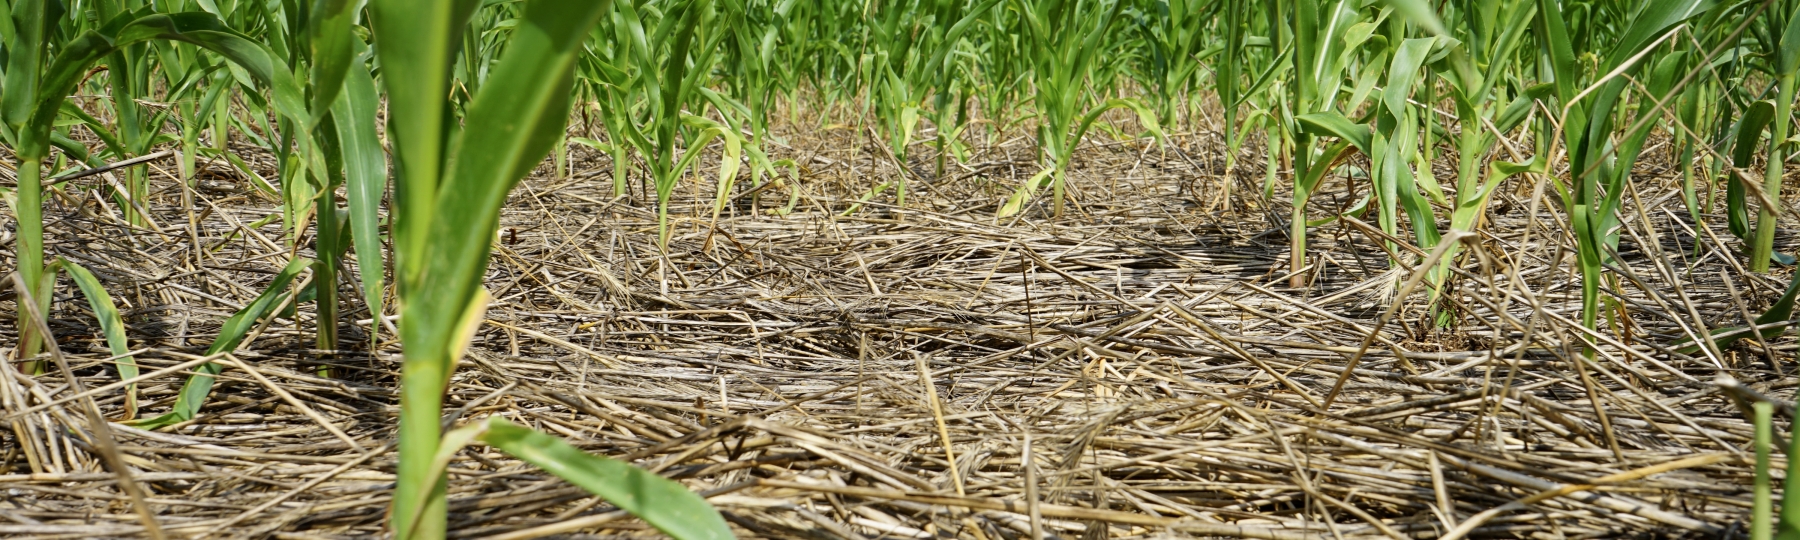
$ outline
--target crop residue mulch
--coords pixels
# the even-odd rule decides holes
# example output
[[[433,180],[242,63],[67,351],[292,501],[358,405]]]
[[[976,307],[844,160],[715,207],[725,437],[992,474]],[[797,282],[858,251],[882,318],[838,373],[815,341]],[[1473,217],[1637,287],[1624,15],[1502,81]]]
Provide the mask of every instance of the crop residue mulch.
[[[1790,340],[1711,353],[1669,351],[1686,331],[1741,325],[1785,284],[1740,273],[1715,231],[1695,254],[1686,211],[1664,186],[1642,185],[1619,251],[1626,273],[1597,335],[1578,329],[1580,285],[1550,197],[1533,206],[1531,186],[1506,186],[1475,251],[1451,280],[1455,327],[1437,330],[1420,287],[1385,324],[1382,318],[1409,272],[1389,269],[1388,250],[1417,265],[1405,242],[1386,243],[1373,215],[1315,227],[1302,290],[1288,287],[1285,208],[1254,205],[1263,165],[1247,157],[1227,183],[1215,137],[1178,136],[1183,151],[1122,142],[1084,150],[1065,217],[1050,220],[1047,205],[1031,205],[1023,219],[994,220],[995,204],[1033,172],[1030,145],[1017,139],[980,151],[932,182],[934,160],[917,159],[903,212],[885,195],[838,217],[869,186],[900,173],[865,139],[827,133],[772,149],[802,165],[793,213],[773,217],[790,191],[740,187],[714,228],[708,178],[678,189],[668,256],[658,255],[655,219],[633,178],[630,199],[611,196],[610,161],[578,151],[572,179],[539,174],[515,192],[497,241],[487,286],[495,301],[446,394],[453,422],[497,414],[679,480],[710,498],[744,537],[844,538],[1199,537],[1293,538],[1439,537],[1460,526],[1475,537],[1712,536],[1735,534],[1749,511],[1751,429],[1733,398],[1763,393],[1785,403],[1794,384],[1768,368],[1793,350]],[[160,433],[114,425],[111,432],[165,533],[187,537],[342,538],[381,535],[393,479],[399,348],[388,331],[368,343],[369,314],[347,282],[342,351],[313,349],[311,306],[265,324],[229,363],[201,419]],[[258,293],[290,254],[279,220],[251,228],[278,207],[227,171],[204,181],[191,214],[159,163],[152,227],[127,228],[93,176],[50,200],[50,252],[92,268],[122,306],[142,370],[140,417],[163,412],[224,319]],[[0,535],[37,538],[144,537],[142,522],[101,461],[79,399],[57,370],[33,378],[1,368]],[[451,529],[457,538],[613,537],[654,533],[579,489],[489,448],[465,449],[449,467]],[[106,416],[125,415],[123,393],[85,301],[65,280],[49,317],[65,360]],[[1338,179],[1313,204],[1334,209],[1360,198]],[[18,325],[10,320],[1,338],[10,354]],[[1599,345],[1592,362],[1582,360],[1583,343]]]

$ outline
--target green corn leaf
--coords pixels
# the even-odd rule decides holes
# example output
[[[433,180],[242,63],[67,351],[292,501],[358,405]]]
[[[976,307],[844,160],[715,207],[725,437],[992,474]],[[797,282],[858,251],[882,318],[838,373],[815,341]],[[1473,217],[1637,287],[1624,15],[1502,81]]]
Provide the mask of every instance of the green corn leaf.
[[[1327,136],[1336,137],[1350,143],[1365,154],[1370,154],[1373,146],[1371,130],[1367,125],[1355,123],[1336,111],[1325,111],[1300,115],[1295,118],[1302,131],[1315,136]]]
[[[12,0],[7,28],[11,30],[6,37],[7,60],[3,84],[0,84],[0,115],[14,139],[12,143],[16,146],[20,144],[26,122],[35,108],[50,31],[55,20],[47,13],[46,0]],[[61,3],[52,2],[49,10]]]
[[[1051,176],[1054,172],[1054,168],[1046,168],[1035,174],[1023,184],[1000,205],[996,213],[996,219],[1003,219],[1015,215],[1023,209],[1025,203],[1049,182]]]
[[[239,156],[232,152],[226,151],[221,154],[233,167],[238,173],[245,175],[256,189],[266,195],[278,195],[279,190],[269,180],[265,178]]]
[[[573,52],[605,6],[581,0],[540,0],[529,3],[511,44],[469,109],[457,148],[479,151],[455,151],[438,200],[431,230],[432,247],[425,273],[430,276],[414,302],[435,339],[445,338],[482,279],[501,208],[509,191],[549,151],[567,118],[573,63]]]
[[[1400,116],[1406,114],[1413,84],[1420,79],[1418,71],[1422,67],[1431,48],[1436,42],[1436,38],[1416,38],[1404,40],[1398,49],[1389,68],[1389,77],[1387,87],[1383,92],[1382,99],[1390,115]]]
[[[965,13],[963,17],[952,25],[942,38],[945,43],[953,44],[987,14],[988,10],[999,4],[1000,0],[985,0]],[[951,66],[946,63],[947,56],[953,49],[949,46],[941,46],[936,49],[931,59],[926,65],[932,69],[941,70],[947,72]]]
[[[383,295],[384,274],[383,249],[379,229],[379,209],[388,184],[386,156],[376,130],[376,122],[380,101],[374,80],[361,61],[352,64],[344,81],[345,88],[339,95],[331,110],[345,167],[346,197],[350,212],[349,226],[356,253],[364,298],[373,318],[372,329],[380,329],[379,319],[384,312]]]
[[[422,256],[430,230],[424,226],[433,220],[452,118],[446,98],[451,92],[451,67],[459,49],[460,34],[480,0],[375,0],[370,4],[371,28],[377,39],[376,51],[383,73],[382,81],[388,96],[409,96],[387,101],[389,136],[396,161],[396,207],[402,210],[393,225],[397,279],[402,288],[417,286],[417,272],[422,271],[426,264],[407,261],[411,257]]]
[[[1780,298],[1773,303],[1769,309],[1755,319],[1752,325],[1717,329],[1713,330],[1710,337],[1719,351],[1728,348],[1740,340],[1747,338],[1766,339],[1778,336],[1791,324],[1784,324],[1770,328],[1757,329],[1757,327],[1790,321],[1793,315],[1797,298],[1800,298],[1800,279],[1793,279]],[[1700,351],[1699,345],[1691,340],[1682,340],[1672,349],[1683,354],[1693,354]]]
[[[1575,50],[1562,15],[1562,8],[1556,0],[1539,0],[1538,17],[1535,22],[1537,38],[1548,57],[1558,100],[1564,106],[1572,102],[1580,90],[1579,83],[1583,70],[1577,60]],[[1565,127],[1565,133],[1573,134],[1585,131],[1586,116],[1573,112],[1570,116],[1571,125]]]
[[[276,274],[269,287],[244,308],[226,320],[215,340],[204,354],[211,355],[235,350],[259,320],[284,303],[288,293],[288,286],[298,274],[313,263],[311,259],[297,257],[288,263],[285,268]],[[129,422],[135,426],[149,431],[187,421],[196,416],[204,404],[215,382],[215,376],[222,371],[222,365],[207,363],[196,368],[195,373],[183,385],[170,413],[157,417]]]
[[[1383,3],[1393,8],[1403,16],[1436,36],[1450,37],[1449,32],[1437,15],[1435,10],[1426,0],[1384,0]]]
[[[91,115],[72,102],[65,102],[62,106],[62,113],[73,117],[79,120],[83,126],[87,128],[96,135],[116,159],[125,159],[126,151],[125,145],[113,132],[105,122]]]
[[[1309,168],[1305,176],[1297,179],[1296,186],[1299,191],[1309,193],[1317,187],[1332,167],[1326,166],[1336,162],[1347,153],[1356,148],[1351,140],[1343,139],[1331,144],[1322,150],[1318,159],[1317,166]]]
[[[1525,120],[1529,115],[1537,101],[1544,99],[1554,90],[1554,85],[1546,83],[1534,85],[1528,88],[1502,110],[1494,121],[1495,127],[1502,133],[1509,132]]]
[[[1702,14],[1713,7],[1713,0],[1669,0],[1648,3],[1631,18],[1630,25],[1615,41],[1603,64],[1602,73],[1620,65],[1630,57],[1642,51],[1645,46],[1675,25]]]
[[[487,428],[487,421],[477,421],[454,429],[444,434],[431,458],[429,468],[436,477],[431,481],[439,482],[455,455],[485,432]],[[403,530],[418,531],[423,512],[411,516],[412,521]],[[421,490],[411,503],[412,507],[423,507],[427,501],[417,500],[431,495],[430,491]],[[410,540],[404,537],[400,540]]]
[[[318,113],[310,120],[315,124],[324,118],[323,112],[331,108],[344,85],[345,79],[352,68],[352,62],[358,62],[356,37],[354,33],[356,17],[364,0],[313,0],[306,29],[310,32],[311,64],[309,73],[312,87],[309,110]]]
[[[65,259],[60,264],[88,300],[90,308],[94,313],[103,332],[111,354],[116,357],[116,368],[122,381],[138,376],[138,368],[133,357],[128,355],[130,350],[123,320],[113,300],[93,274],[81,265]],[[126,394],[124,415],[128,418],[135,418],[137,410],[137,396],[136,383],[131,383],[125,388]]]
[[[1777,76],[1793,74],[1800,70],[1800,8],[1790,8],[1790,12],[1786,14],[1787,23],[1780,36],[1776,58],[1776,72]]]
[[[100,30],[87,32],[63,46],[55,60],[44,72],[33,103],[27,130],[20,131],[17,151],[23,157],[41,157],[46,148],[42,144],[62,105],[64,98],[85,75],[92,64],[126,46],[155,39],[186,42],[218,53],[271,87],[274,105],[281,114],[300,120],[308,119],[299,88],[285,66],[265,47],[233,31],[211,14],[200,12],[169,14],[149,14],[147,9],[122,15]]]
[[[1067,156],[1073,152],[1074,148],[1093,124],[1106,111],[1118,108],[1127,108],[1135,112],[1140,122],[1159,143],[1164,141],[1164,135],[1154,112],[1140,101],[1135,99],[1113,98],[1107,100],[1088,112],[1075,130],[1069,143],[1070,147],[1065,149],[1063,155]]]
[[[1754,103],[1744,111],[1737,123],[1736,135],[1732,140],[1730,152],[1733,167],[1746,168],[1751,166],[1764,131],[1774,117],[1774,103],[1764,100]],[[1748,240],[1751,235],[1746,187],[1737,175],[1726,172],[1728,227],[1735,236]]]
[[[104,165],[103,161],[99,160],[84,144],[68,137],[61,130],[50,133],[50,145],[62,150],[71,160],[86,164],[92,167]]]
[[[688,115],[683,118],[690,128],[700,131],[695,140],[694,148],[704,147],[715,137],[722,139],[725,147],[717,177],[715,203],[713,207],[711,221],[715,225],[723,208],[728,201],[744,156],[743,148],[744,142],[743,138],[728,126],[708,118],[692,115]],[[700,152],[690,150],[683,158],[682,165],[677,167],[678,170],[697,161]]]
[[[679,484],[624,462],[583,452],[559,438],[513,424],[497,416],[485,420],[486,429],[479,440],[581,487],[623,510],[632,513],[660,531],[677,540],[722,540],[735,538],[719,513],[703,499]]]

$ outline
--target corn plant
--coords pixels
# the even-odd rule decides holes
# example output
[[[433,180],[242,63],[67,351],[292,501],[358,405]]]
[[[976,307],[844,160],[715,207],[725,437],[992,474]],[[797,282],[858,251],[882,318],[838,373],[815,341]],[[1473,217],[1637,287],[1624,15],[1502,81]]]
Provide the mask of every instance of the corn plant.
[[[481,319],[487,296],[481,284],[506,195],[560,140],[569,113],[577,53],[587,32],[611,7],[609,3],[574,0],[528,0],[487,82],[471,98],[460,126],[447,118],[454,55],[476,1],[376,0],[371,4],[374,32],[387,95],[411,98],[389,100],[389,132],[398,163],[394,259],[400,297],[400,331],[405,350],[402,370],[399,472],[389,521],[399,539],[442,539],[446,532],[446,483],[441,473],[444,465],[463,443],[477,438],[586,488],[637,514],[664,532],[680,538],[723,538],[731,536],[719,515],[695,495],[659,477],[574,450],[556,439],[491,418],[446,440],[441,430],[442,397],[453,369]],[[675,58],[685,58],[685,45],[676,47]]]
[[[284,185],[307,184],[308,195],[292,214],[313,216],[315,264],[312,289],[317,310],[316,346],[327,351],[338,349],[338,282],[344,256],[353,244],[361,270],[363,298],[374,320],[382,318],[382,248],[378,234],[378,209],[386,186],[386,159],[375,129],[378,101],[374,81],[366,66],[367,47],[353,33],[361,1],[320,0],[306,14],[306,34],[310,118],[315,119],[306,129],[318,128],[313,136],[302,135],[302,167],[285,178]],[[338,188],[346,188],[349,209],[339,208]]]
[[[14,26],[15,40],[10,48],[0,106],[18,158],[18,185],[14,199],[14,212],[19,224],[16,248],[21,278],[33,291],[41,310],[47,310],[53,283],[44,272],[42,201],[43,162],[51,144],[51,131],[58,117],[65,109],[64,100],[92,64],[135,45],[154,40],[182,41],[213,51],[270,86],[275,102],[288,116],[303,117],[299,92],[283,66],[268,50],[224,26],[213,14],[201,13],[156,14],[147,7],[118,14],[100,28],[87,31],[58,47],[53,58],[49,48],[49,27],[54,19],[47,16],[44,0],[23,0],[12,3],[14,20],[29,22]],[[30,330],[22,330],[21,353],[36,354],[43,339]]]
[[[713,22],[718,12],[712,0],[672,0],[651,10],[635,1],[619,1],[610,19],[612,46],[623,52],[613,58],[619,62],[597,71],[607,76],[600,87],[619,93],[607,102],[615,107],[630,106],[635,97],[642,96],[643,108],[618,122],[612,136],[631,145],[644,159],[656,193],[660,245],[666,250],[669,238],[668,203],[683,172],[698,161],[704,147],[714,137],[727,139],[727,151],[723,161],[734,164],[741,160],[740,147],[732,148],[731,141],[740,139],[734,131],[697,113],[709,104],[705,86],[724,34]],[[685,143],[686,149],[677,157],[677,144]],[[730,181],[722,172],[721,186]]]
[[[1773,119],[1776,106],[1771,100],[1759,100],[1743,108],[1740,116],[1731,126],[1724,148],[1730,159],[1730,166],[1740,170],[1754,166],[1755,152],[1759,147],[1764,132]],[[1754,233],[1748,209],[1748,187],[1731,172],[1720,172],[1727,185],[1727,225],[1729,230],[1740,239],[1748,243],[1753,241]]]
[[[804,39],[795,35],[794,23],[790,22],[795,14],[797,0],[731,0],[724,3],[721,24],[729,30],[731,36],[721,41],[721,66],[725,73],[722,82],[727,90],[721,94],[736,97],[745,106],[752,147],[760,153],[760,142],[769,139],[769,109],[781,95],[791,95],[799,81],[794,69],[780,69],[784,60],[779,53],[788,40]]]
[[[1021,42],[1030,59],[1030,73],[1036,94],[1039,151],[1046,156],[1047,166],[1014,192],[999,208],[998,217],[1006,217],[1018,213],[1035,193],[1046,186],[1052,190],[1053,216],[1061,217],[1063,211],[1066,176],[1074,152],[1093,123],[1107,110],[1125,108],[1134,110],[1143,124],[1160,138],[1160,131],[1153,112],[1136,100],[1113,97],[1095,105],[1085,87],[1095,73],[1096,62],[1124,5],[1122,0],[1107,3],[1100,0],[1010,0],[1009,6],[1018,16]]]
[[[869,51],[865,58],[865,72],[870,85],[870,100],[879,126],[901,172],[891,181],[875,186],[859,199],[866,201],[890,189],[894,190],[896,206],[905,206],[908,176],[916,175],[909,163],[910,151],[920,120],[932,116],[937,133],[939,157],[935,175],[941,175],[945,151],[956,128],[950,120],[953,86],[963,72],[955,68],[955,51],[963,36],[997,0],[990,0],[968,7],[957,1],[896,0],[878,3],[869,28]],[[929,98],[936,107],[926,107]]]
[[[1800,75],[1800,2],[1779,2],[1780,6],[1773,9],[1766,20],[1770,28],[1762,34],[1765,47],[1772,55],[1769,74],[1774,80],[1775,94],[1771,122],[1771,133],[1763,179],[1762,190],[1770,201],[1780,201],[1784,164],[1788,157],[1788,149],[1795,145],[1789,138],[1793,117],[1793,103],[1796,98],[1797,75]],[[1773,247],[1777,208],[1764,204],[1760,212],[1750,254],[1750,271],[1767,273]],[[1778,35],[1773,29],[1780,29]]]
[[[1286,60],[1292,49],[1278,47],[1280,33],[1268,31],[1272,28],[1269,18],[1259,19],[1255,17],[1257,11],[1246,0],[1224,0],[1218,24],[1223,38],[1220,60],[1215,64],[1214,90],[1221,104],[1226,150],[1226,170],[1235,170],[1237,157],[1248,137],[1259,126],[1272,123],[1276,117],[1267,88],[1279,74],[1292,67]],[[1281,137],[1279,130],[1269,129],[1264,137],[1268,142],[1262,199],[1272,199]],[[1233,182],[1226,182],[1217,201],[1229,201],[1232,195]],[[1242,109],[1247,105],[1253,113],[1244,117]],[[1249,35],[1260,28],[1264,35]]]
[[[1015,30],[1022,16],[1009,5],[1006,9],[990,9],[981,19],[978,40],[972,47],[979,60],[974,93],[980,103],[981,114],[987,126],[983,131],[988,146],[994,144],[997,136],[1029,117],[1027,111],[1016,109],[1009,105],[1021,102],[1020,96],[1030,88],[1031,57],[1028,44]]]
[[[1290,139],[1283,145],[1291,148],[1289,155],[1293,177],[1292,203],[1289,224],[1291,286],[1303,286],[1308,221],[1306,207],[1318,185],[1348,148],[1348,142],[1343,140],[1315,149],[1315,136],[1299,126],[1296,117],[1335,110],[1344,79],[1343,74],[1351,59],[1351,53],[1373,32],[1362,10],[1346,1],[1303,0],[1288,6],[1271,5],[1270,21],[1284,21],[1271,29],[1291,36],[1292,83],[1288,88],[1275,118],[1281,135]],[[1397,193],[1398,183],[1379,189],[1385,193]],[[1281,13],[1291,8],[1291,20]]]
[[[118,159],[128,159],[147,152],[157,133],[154,128],[161,122],[151,116],[160,115],[161,111],[146,110],[138,102],[151,97],[152,61],[148,44],[141,43],[116,47],[104,61],[107,65],[107,79],[113,99],[105,101],[111,106],[116,125],[113,131],[122,147],[114,148]],[[122,170],[124,192],[116,194],[119,205],[129,224],[143,227],[148,221],[141,211],[148,203],[148,179],[145,167],[135,166]],[[101,20],[112,20],[136,6],[129,6],[118,0],[104,0],[95,3],[95,11]]]
[[[632,108],[641,94],[630,75],[618,66],[631,66],[631,41],[614,39],[608,24],[604,22],[595,28],[584,46],[586,50],[580,55],[576,76],[576,84],[583,94],[594,101],[581,103],[584,115],[591,112],[599,117],[609,140],[604,142],[586,137],[574,137],[571,141],[606,153],[611,157],[613,166],[612,181],[614,197],[625,197],[628,192],[628,178],[633,156],[631,152],[632,143],[626,139],[627,126],[632,120]]]
[[[1630,100],[1628,76],[1646,63],[1643,57],[1668,37],[1671,29],[1703,13],[1711,4],[1702,0],[1645,3],[1632,14],[1623,32],[1610,44],[1597,43],[1587,35],[1572,32],[1555,0],[1542,0],[1533,24],[1553,77],[1561,137],[1558,141],[1567,148],[1571,178],[1562,193],[1576,241],[1582,286],[1582,324],[1592,329],[1597,323],[1603,269],[1617,245],[1619,216],[1627,178],[1654,123],[1642,118],[1615,140],[1617,112]],[[1597,71],[1590,74],[1581,64],[1577,54],[1602,54]],[[1652,83],[1652,87],[1670,88],[1667,84]],[[1587,46],[1609,45],[1602,51]]]
[[[1430,251],[1441,237],[1435,207],[1447,207],[1450,229],[1467,232],[1475,230],[1490,197],[1507,177],[1529,170],[1530,165],[1491,159],[1499,138],[1526,120],[1536,100],[1548,94],[1550,85],[1535,85],[1501,107],[1501,82],[1512,62],[1506,60],[1517,50],[1536,5],[1527,1],[1482,4],[1470,10],[1451,11],[1457,24],[1454,31],[1422,2],[1403,0],[1389,2],[1408,20],[1437,37],[1401,39],[1396,50],[1372,130],[1353,126],[1335,111],[1301,116],[1303,127],[1350,141],[1372,158],[1371,180],[1380,203],[1380,221],[1390,234],[1394,232],[1395,204],[1405,207],[1418,247]],[[1429,71],[1442,78],[1456,108],[1459,129],[1455,135],[1458,167],[1453,201],[1429,174],[1429,158],[1410,142],[1419,138],[1412,133],[1429,130],[1420,124],[1418,110],[1407,102],[1415,81],[1431,83],[1422,69],[1432,64],[1438,68]],[[1432,298],[1437,300],[1460,245],[1453,245],[1428,276]],[[1349,102],[1358,102],[1365,86],[1359,83]],[[1441,325],[1452,322],[1447,318],[1439,318]],[[1403,139],[1407,144],[1388,144]],[[1418,175],[1408,168],[1417,165]]]
[[[1143,65],[1136,73],[1142,76],[1144,86],[1152,90],[1160,123],[1170,126],[1179,120],[1178,113],[1185,114],[1193,104],[1193,92],[1197,86],[1203,63],[1225,50],[1225,46],[1207,31],[1207,21],[1219,15],[1224,2],[1209,0],[1152,0],[1141,8],[1132,8],[1128,14],[1141,38],[1143,51],[1138,59]]]

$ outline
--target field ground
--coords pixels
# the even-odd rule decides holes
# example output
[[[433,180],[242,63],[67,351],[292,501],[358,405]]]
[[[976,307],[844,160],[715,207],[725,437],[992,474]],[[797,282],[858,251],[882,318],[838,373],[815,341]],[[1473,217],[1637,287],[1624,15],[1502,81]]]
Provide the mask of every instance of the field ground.
[[[845,218],[849,198],[899,173],[866,138],[845,130],[792,134],[776,152],[804,165],[801,201],[790,216],[766,215],[788,199],[776,188],[738,196],[712,229],[710,179],[681,187],[670,254],[657,256],[654,216],[642,198],[612,199],[609,160],[579,148],[569,178],[557,180],[544,168],[516,192],[503,221],[487,286],[495,299],[448,391],[449,421],[499,414],[678,479],[710,497],[745,538],[1022,538],[1036,528],[1059,537],[1436,537],[1473,520],[1475,537],[1735,536],[1751,505],[1750,428],[1730,392],[1760,391],[1786,403],[1796,385],[1768,365],[1795,346],[1742,343],[1721,358],[1670,351],[1686,326],[1731,327],[1764,308],[1786,284],[1741,273],[1724,227],[1695,236],[1666,172],[1644,168],[1628,207],[1616,299],[1593,364],[1579,364],[1579,281],[1561,261],[1575,255],[1550,197],[1533,204],[1533,185],[1509,185],[1492,206],[1479,257],[1465,257],[1452,289],[1459,325],[1434,331],[1424,294],[1414,290],[1390,322],[1380,322],[1407,270],[1391,270],[1376,228],[1340,221],[1315,228],[1305,290],[1287,288],[1285,207],[1259,207],[1262,159],[1249,150],[1230,177],[1215,135],[1179,134],[1166,152],[1138,141],[1088,146],[1078,158],[1069,213],[1054,221],[1036,205],[1022,219],[994,223],[995,202],[1035,171],[1028,137],[1000,141],[933,181],[914,180],[904,212],[884,196]],[[118,443],[171,535],[347,539],[381,534],[393,479],[399,350],[388,331],[370,345],[366,310],[346,283],[345,351],[312,350],[311,309],[271,322],[234,356],[202,418],[164,433],[114,427]],[[47,205],[49,251],[95,270],[124,310],[144,371],[142,411],[161,412],[223,319],[257,294],[287,257],[277,221],[252,229],[275,205],[214,163],[188,216],[166,162],[154,165],[157,231],[127,229],[95,189],[65,189]],[[81,408],[54,396],[68,383],[56,371],[31,379],[0,369],[8,429],[0,430],[0,537],[141,537],[144,531],[92,450]],[[450,463],[451,530],[456,538],[606,538],[654,533],[579,489],[497,452],[470,448]],[[65,282],[50,317],[64,358],[109,416],[123,416],[124,395],[87,306]],[[1313,203],[1337,209],[1359,197],[1336,179]],[[1344,390],[1325,413],[1319,407],[1340,381]],[[933,161],[917,160],[918,178],[932,176]],[[16,337],[15,320],[4,325],[7,351]],[[26,445],[45,471],[32,475]]]

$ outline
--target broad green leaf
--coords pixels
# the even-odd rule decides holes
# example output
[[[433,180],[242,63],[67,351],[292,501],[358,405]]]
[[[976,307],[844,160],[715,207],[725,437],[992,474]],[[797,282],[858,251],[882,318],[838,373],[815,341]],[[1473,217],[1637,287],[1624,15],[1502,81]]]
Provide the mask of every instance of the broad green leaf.
[[[66,259],[59,262],[85,296],[103,332],[111,354],[116,357],[116,369],[122,381],[138,377],[138,368],[133,357],[128,355],[130,350],[123,320],[113,300],[93,274],[80,265]],[[126,385],[125,418],[135,418],[137,410],[137,396],[136,383]]]
[[[1092,124],[1106,111],[1118,108],[1127,108],[1135,112],[1139,121],[1159,143],[1164,142],[1164,135],[1154,112],[1137,99],[1113,98],[1105,101],[1087,113],[1074,132],[1069,147],[1064,150],[1065,157],[1074,150],[1073,146],[1078,144]]]
[[[427,264],[415,295],[407,300],[407,322],[420,332],[407,337],[409,347],[447,346],[449,337],[484,275],[501,207],[522,173],[543,158],[556,138],[540,135],[545,131],[559,131],[567,118],[573,53],[606,3],[577,0],[539,0],[530,2],[510,45],[470,108],[450,162],[430,227],[430,249],[419,262]]]
[[[1745,338],[1766,339],[1778,336],[1791,324],[1785,324],[1771,328],[1758,329],[1757,327],[1791,321],[1797,300],[1800,296],[1800,279],[1793,279],[1780,298],[1773,303],[1769,309],[1755,319],[1751,326],[1746,326],[1717,329],[1711,332],[1711,338],[1718,349],[1728,348],[1740,340]],[[1699,352],[1699,345],[1690,340],[1685,340],[1677,343],[1673,350],[1687,354]]]
[[[1035,174],[1023,184],[1000,205],[996,213],[996,218],[1001,219],[1013,216],[1023,209],[1023,205],[1040,189],[1047,183],[1054,172],[1054,168],[1046,168]]]
[[[1404,17],[1436,36],[1450,37],[1449,32],[1437,15],[1437,10],[1424,0],[1383,0],[1384,3],[1392,7]]]
[[[332,107],[344,85],[346,77],[352,68],[352,62],[359,63],[356,52],[355,22],[364,0],[311,0],[312,6],[308,12],[311,17],[307,24],[311,57],[310,75],[312,92],[309,109],[314,114],[310,121],[315,124],[324,118],[324,112]]]
[[[312,264],[312,259],[296,257],[278,272],[268,287],[247,306],[226,320],[214,341],[204,354],[210,355],[234,351],[261,319],[285,302],[288,286],[297,275]],[[129,423],[143,429],[152,430],[187,421],[196,416],[205,403],[215,382],[215,376],[223,370],[217,363],[207,363],[196,368],[195,373],[184,383],[170,412],[158,417],[133,421]]]
[[[11,30],[6,37],[7,62],[5,66],[3,85],[0,85],[0,116],[14,137],[22,137],[26,122],[35,108],[50,31],[54,21],[46,12],[46,0],[12,0],[7,27]],[[19,145],[20,141],[14,140],[13,145]]]
[[[1351,140],[1345,139],[1340,140],[1326,147],[1320,154],[1316,165],[1308,169],[1306,176],[1296,180],[1297,191],[1304,193],[1309,193],[1315,189],[1331,169],[1330,164],[1335,163],[1353,149],[1360,151]]]
[[[717,177],[715,203],[713,207],[711,220],[715,227],[722,209],[728,201],[744,156],[743,148],[744,144],[743,138],[728,126],[704,117],[689,115],[684,118],[690,127],[701,131],[694,147],[704,147],[710,139],[716,137],[722,139],[725,147]],[[701,152],[690,150],[683,159],[684,164],[694,162]]]
[[[1750,167],[1766,126],[1768,126],[1774,115],[1774,103],[1763,99],[1745,109],[1736,126],[1736,136],[1731,139],[1730,155],[1734,167],[1743,168]],[[1728,228],[1741,239],[1750,239],[1751,233],[1746,187],[1742,184],[1743,180],[1737,175],[1726,171]]]
[[[1397,116],[1406,114],[1413,84],[1421,79],[1418,72],[1425,62],[1426,57],[1437,38],[1416,38],[1404,40],[1398,49],[1389,68],[1389,77],[1387,86],[1383,93],[1382,99],[1390,114]]]
[[[1642,51],[1644,47],[1674,26],[1702,14],[1714,6],[1714,0],[1664,0],[1646,3],[1630,20],[1630,24],[1617,39],[1602,66],[1602,72],[1619,66],[1632,56]]]
[[[24,157],[41,157],[46,149],[43,145],[49,129],[61,109],[64,98],[85,75],[92,64],[126,46],[154,39],[178,41],[190,43],[222,55],[270,86],[277,110],[286,116],[304,121],[308,116],[303,104],[299,88],[285,66],[268,49],[233,31],[211,14],[200,12],[171,14],[148,14],[147,9],[122,15],[100,30],[86,32],[62,47],[53,63],[45,70],[36,94],[27,128],[20,132],[17,151]]]
[[[1493,125],[1501,132],[1505,133],[1510,131],[1524,121],[1529,115],[1537,101],[1544,99],[1554,90],[1554,86],[1550,84],[1538,84],[1528,88],[1500,112]]]
[[[1786,15],[1787,23],[1780,36],[1776,53],[1775,69],[1777,76],[1792,75],[1800,70],[1800,7],[1793,7]]]
[[[380,329],[379,319],[384,312],[384,274],[383,249],[379,228],[379,212],[387,187],[387,166],[385,152],[376,130],[380,101],[375,82],[361,61],[353,62],[344,81],[345,88],[339,95],[331,110],[345,167],[346,195],[350,215],[349,226],[356,252],[364,299],[371,312],[373,333]]]
[[[451,67],[459,49],[460,35],[479,0],[373,0],[370,5],[371,28],[376,38],[376,51],[383,74],[382,80],[387,96],[408,96],[387,101],[389,129],[387,133],[393,147],[397,175],[395,207],[400,211],[392,225],[398,283],[404,288],[417,286],[418,274],[426,266],[423,261],[411,262],[406,259],[423,255],[430,231],[426,226],[433,220],[439,185],[442,181],[448,134],[454,124],[446,100],[451,91]]]
[[[485,421],[486,429],[479,440],[581,487],[621,509],[631,513],[676,540],[721,540],[735,538],[723,518],[709,503],[681,485],[624,462],[583,452],[559,438],[516,425],[494,415]]]
[[[1367,125],[1355,123],[1334,110],[1300,115],[1295,118],[1302,130],[1315,136],[1331,136],[1349,142],[1366,155],[1372,152],[1371,130]]]

